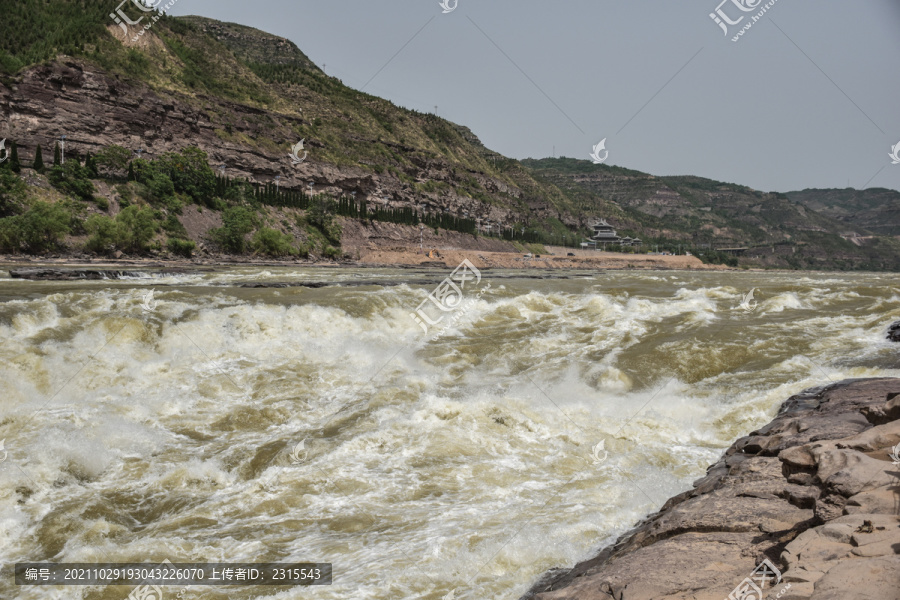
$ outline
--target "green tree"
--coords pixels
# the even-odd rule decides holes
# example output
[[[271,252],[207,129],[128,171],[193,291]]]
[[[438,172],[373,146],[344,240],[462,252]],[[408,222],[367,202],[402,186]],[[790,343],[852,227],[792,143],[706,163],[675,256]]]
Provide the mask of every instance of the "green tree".
[[[119,247],[124,250],[135,253],[146,252],[148,245],[158,230],[159,225],[155,217],[155,211],[149,208],[143,208],[135,206],[130,206],[121,211],[116,217],[116,221],[119,227]]]
[[[321,197],[317,197],[311,199],[306,215],[306,220],[308,224],[316,228],[323,234],[330,244],[339,246],[342,234],[341,226],[334,218],[331,212],[332,207],[331,202]]]
[[[259,204],[255,196],[255,191],[250,183],[244,180],[239,180],[232,183],[227,189],[224,194],[225,199],[230,203],[237,204],[245,204],[258,207]]]
[[[54,152],[53,165],[58,167],[61,163],[61,152],[58,140],[54,147]]]
[[[191,257],[197,245],[193,241],[175,238],[173,238],[168,240],[167,245],[169,251],[173,254],[187,258]]]
[[[0,169],[0,217],[17,214],[25,200],[27,187],[23,180],[7,169]]]
[[[21,172],[21,166],[18,155],[17,144],[15,141],[11,141],[10,160],[10,167],[13,172],[17,174]]]
[[[237,206],[227,208],[223,213],[223,226],[211,232],[214,239],[225,251],[236,254],[243,254],[247,248],[246,237],[257,225],[256,215],[249,209]]]
[[[103,215],[93,215],[85,223],[85,230],[91,235],[84,246],[86,250],[100,254],[109,254],[117,250],[122,250],[132,253],[139,254],[147,251],[152,240],[159,228],[159,226],[154,209],[129,206],[121,211],[114,219]]]
[[[96,160],[92,154],[88,153],[86,157],[84,166],[88,172],[89,176],[93,178],[98,178],[99,176],[98,166],[97,165]]]
[[[108,173],[119,174],[126,171],[129,166],[132,154],[128,149],[118,145],[110,145],[98,152],[94,160],[97,166],[105,168]]]
[[[36,202],[25,214],[8,218],[16,221],[15,225],[18,232],[20,245],[26,252],[36,254],[56,249],[60,246],[65,235],[70,232],[71,216],[67,210],[58,204],[52,204],[45,202]]]
[[[83,166],[79,164],[77,160],[67,161],[65,165],[57,165],[51,168],[48,178],[51,184],[59,190],[87,201],[93,200],[93,195],[95,191],[94,184],[90,181],[88,170]]]
[[[163,201],[175,196],[175,191],[174,185],[171,179],[163,173],[155,173],[146,183],[153,200],[158,201]]]
[[[263,227],[255,234],[251,243],[251,247],[255,252],[269,256],[288,256],[297,254],[297,249],[293,247],[294,238],[287,234],[281,232],[274,229]]]
[[[85,250],[99,254],[112,254],[117,248],[119,241],[119,229],[118,225],[114,219],[103,215],[92,215],[85,223],[85,229],[90,235],[85,245]]]
[[[43,173],[45,169],[44,163],[42,155],[42,149],[39,144],[36,149],[35,157],[33,166],[34,170],[40,173]]]
[[[208,155],[197,147],[190,147],[182,150],[181,154],[173,153],[166,153],[154,162],[157,169],[168,176],[172,181],[177,192],[187,194],[196,202],[208,205],[215,195],[216,183],[215,175],[208,163]]]

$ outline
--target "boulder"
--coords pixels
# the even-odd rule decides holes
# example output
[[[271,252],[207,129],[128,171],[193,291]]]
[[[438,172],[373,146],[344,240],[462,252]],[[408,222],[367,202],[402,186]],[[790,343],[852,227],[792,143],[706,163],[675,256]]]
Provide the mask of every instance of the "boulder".
[[[900,341],[900,321],[897,321],[889,326],[886,338],[893,342],[897,342]]]

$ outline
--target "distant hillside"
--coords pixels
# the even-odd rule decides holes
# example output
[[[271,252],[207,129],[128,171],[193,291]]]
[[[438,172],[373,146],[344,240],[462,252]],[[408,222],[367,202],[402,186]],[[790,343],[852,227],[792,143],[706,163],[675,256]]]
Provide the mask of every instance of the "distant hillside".
[[[618,226],[645,240],[675,239],[693,247],[715,250],[744,249],[732,251],[742,264],[753,266],[835,269],[859,268],[876,270],[900,268],[900,242],[889,237],[859,238],[848,234],[855,232],[864,237],[868,231],[843,218],[835,211],[818,211],[817,207],[799,201],[790,195],[760,192],[747,187],[692,176],[660,177],[618,167],[595,165],[585,160],[560,158],[522,161],[541,180],[560,188],[582,212],[609,215]],[[878,211],[878,201],[900,197],[896,192],[867,195],[872,211]],[[886,231],[900,224],[896,215],[890,220],[885,219],[882,226]],[[885,216],[887,208],[881,206],[881,217]]]
[[[862,235],[867,233],[890,236],[900,236],[900,192],[881,188],[871,188],[865,190],[843,189],[808,189],[786,194],[789,198],[819,213],[845,223],[848,230],[856,231]]]

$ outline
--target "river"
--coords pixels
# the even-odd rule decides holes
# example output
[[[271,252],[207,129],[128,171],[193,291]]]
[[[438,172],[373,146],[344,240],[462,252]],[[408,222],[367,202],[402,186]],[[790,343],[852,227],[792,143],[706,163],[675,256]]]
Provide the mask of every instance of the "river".
[[[125,599],[131,587],[15,587],[10,562],[332,562],[333,585],[310,588],[196,587],[180,591],[179,598],[372,599],[517,599],[542,572],[584,559],[698,479],[735,439],[770,421],[785,398],[805,388],[849,377],[899,376],[896,348],[884,339],[885,327],[900,314],[900,294],[886,274],[632,271],[596,272],[483,271],[464,285],[465,302],[426,333],[411,315],[451,270],[232,267],[190,275],[147,276],[113,281],[39,282],[13,280],[0,270],[0,558],[2,598]],[[245,288],[241,282],[314,282],[325,287]]]

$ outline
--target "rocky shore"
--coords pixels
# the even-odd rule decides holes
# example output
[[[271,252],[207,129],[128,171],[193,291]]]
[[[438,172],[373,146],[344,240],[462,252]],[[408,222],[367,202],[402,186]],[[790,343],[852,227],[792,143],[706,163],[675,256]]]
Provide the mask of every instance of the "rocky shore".
[[[736,441],[691,490],[669,500],[661,509],[593,558],[568,569],[556,569],[546,574],[522,600],[758,600],[765,598],[784,600],[900,600],[900,431],[900,378],[848,380],[803,392],[787,400],[772,423]]]

